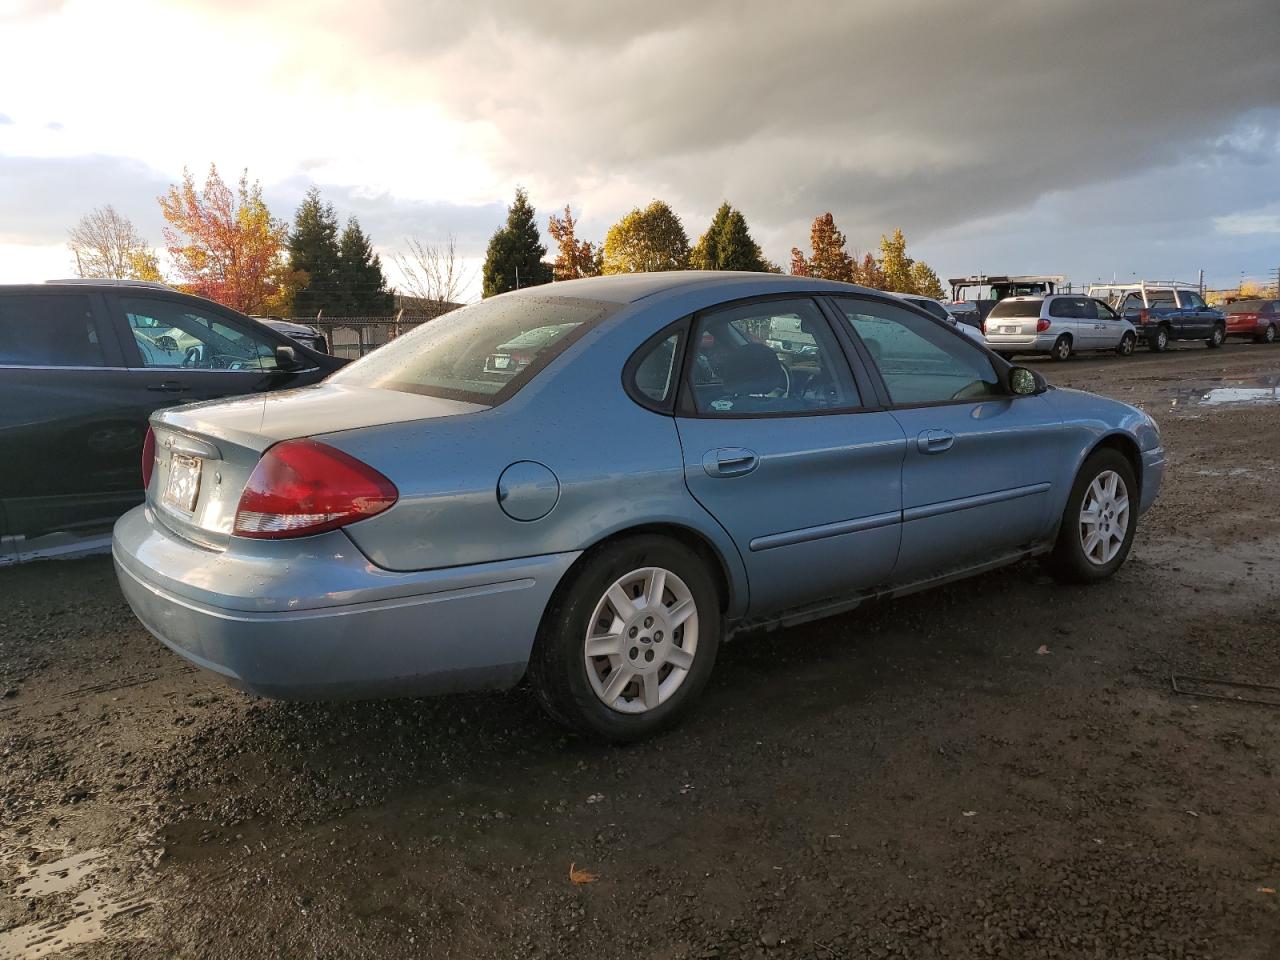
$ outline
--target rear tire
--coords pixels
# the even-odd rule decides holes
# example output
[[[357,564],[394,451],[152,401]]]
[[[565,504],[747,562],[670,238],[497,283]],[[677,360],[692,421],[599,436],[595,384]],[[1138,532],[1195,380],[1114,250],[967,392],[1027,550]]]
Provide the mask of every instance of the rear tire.
[[[1071,356],[1072,350],[1072,342],[1070,337],[1064,334],[1056,340],[1051,351],[1051,357],[1056,361],[1065,361]]]
[[[1139,490],[1133,470],[1127,458],[1114,449],[1104,448],[1096,451],[1088,457],[1079,472],[1068,497],[1054,549],[1045,559],[1045,566],[1054,577],[1063,582],[1090,583],[1111,577],[1127,559],[1136,531]]]
[[[1260,343],[1273,344],[1277,338],[1277,331],[1274,324],[1269,324],[1262,333],[1255,340]]]
[[[642,535],[601,545],[585,554],[557,590],[543,617],[531,657],[530,682],[546,710],[557,721],[586,737],[615,743],[645,739],[678,723],[690,710],[713,670],[722,628],[720,598],[711,572],[702,558],[678,542],[660,536]]]
[[[1131,333],[1127,333],[1122,336],[1121,342],[1116,346],[1116,352],[1119,356],[1128,357],[1133,354],[1136,344],[1136,336]]]
[[[1225,328],[1221,325],[1215,325],[1212,332],[1211,336],[1207,342],[1208,349],[1215,349],[1221,347],[1225,341]]]
[[[1150,334],[1148,344],[1152,352],[1160,353],[1165,352],[1168,348],[1170,338],[1168,328],[1160,325],[1154,333]]]

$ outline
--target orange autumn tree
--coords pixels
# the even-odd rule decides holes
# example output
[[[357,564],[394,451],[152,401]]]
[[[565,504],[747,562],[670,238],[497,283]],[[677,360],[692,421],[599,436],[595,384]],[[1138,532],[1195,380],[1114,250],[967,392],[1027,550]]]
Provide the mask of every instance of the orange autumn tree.
[[[814,219],[811,229],[811,240],[812,256],[806,257],[800,249],[792,248],[791,271],[793,275],[849,282],[853,282],[856,267],[853,258],[846,252],[846,239],[842,232],[837,228],[832,214],[828,212]]]
[[[167,225],[164,232],[167,249],[183,289],[248,314],[287,314],[294,294],[305,282],[307,275],[288,270],[285,256],[288,226],[272,217],[262,198],[260,182],[249,183],[247,169],[241,176],[236,192],[226,185],[212,163],[202,191],[198,190],[189,171],[184,168],[182,184],[173,186],[159,200]]]

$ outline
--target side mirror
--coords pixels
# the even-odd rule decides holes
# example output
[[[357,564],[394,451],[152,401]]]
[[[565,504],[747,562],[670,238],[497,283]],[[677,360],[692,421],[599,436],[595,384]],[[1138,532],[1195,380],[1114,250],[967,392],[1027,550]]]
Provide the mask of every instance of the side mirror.
[[[275,349],[275,358],[278,369],[289,371],[301,368],[302,364],[294,347],[287,345],[278,345]]]
[[[1026,367],[1014,366],[1008,371],[1008,384],[1010,392],[1016,396],[1027,396],[1042,393],[1047,389],[1047,382],[1039,375]]]

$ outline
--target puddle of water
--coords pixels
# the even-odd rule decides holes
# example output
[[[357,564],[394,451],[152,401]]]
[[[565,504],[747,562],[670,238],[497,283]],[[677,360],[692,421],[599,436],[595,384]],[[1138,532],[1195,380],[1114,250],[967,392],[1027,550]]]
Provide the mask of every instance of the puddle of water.
[[[1185,382],[1158,390],[1158,394],[1168,398],[1170,407],[1177,407],[1182,404],[1197,406],[1250,405],[1280,405],[1280,374],[1270,374],[1252,377],[1236,378],[1214,378]]]
[[[109,855],[107,850],[95,849],[73,854],[32,868],[29,873],[18,877],[12,895],[21,899],[39,898],[60,894],[76,894],[68,910],[53,918],[0,932],[0,960],[33,960],[54,955],[78,946],[103,939],[126,918],[146,911],[153,904],[141,897],[119,897],[112,893],[101,883],[94,881],[93,874],[106,864]]]

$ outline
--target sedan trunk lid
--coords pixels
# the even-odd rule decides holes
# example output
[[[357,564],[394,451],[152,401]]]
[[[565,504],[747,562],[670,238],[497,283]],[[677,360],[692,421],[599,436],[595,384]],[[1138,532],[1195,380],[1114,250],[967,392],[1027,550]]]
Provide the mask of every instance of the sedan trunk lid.
[[[327,383],[291,391],[176,407],[158,412],[151,418],[156,441],[155,465],[146,500],[170,531],[211,549],[221,549],[230,537],[240,496],[259,459],[268,448],[281,441],[388,423],[449,417],[487,409],[484,405],[390,390]]]

